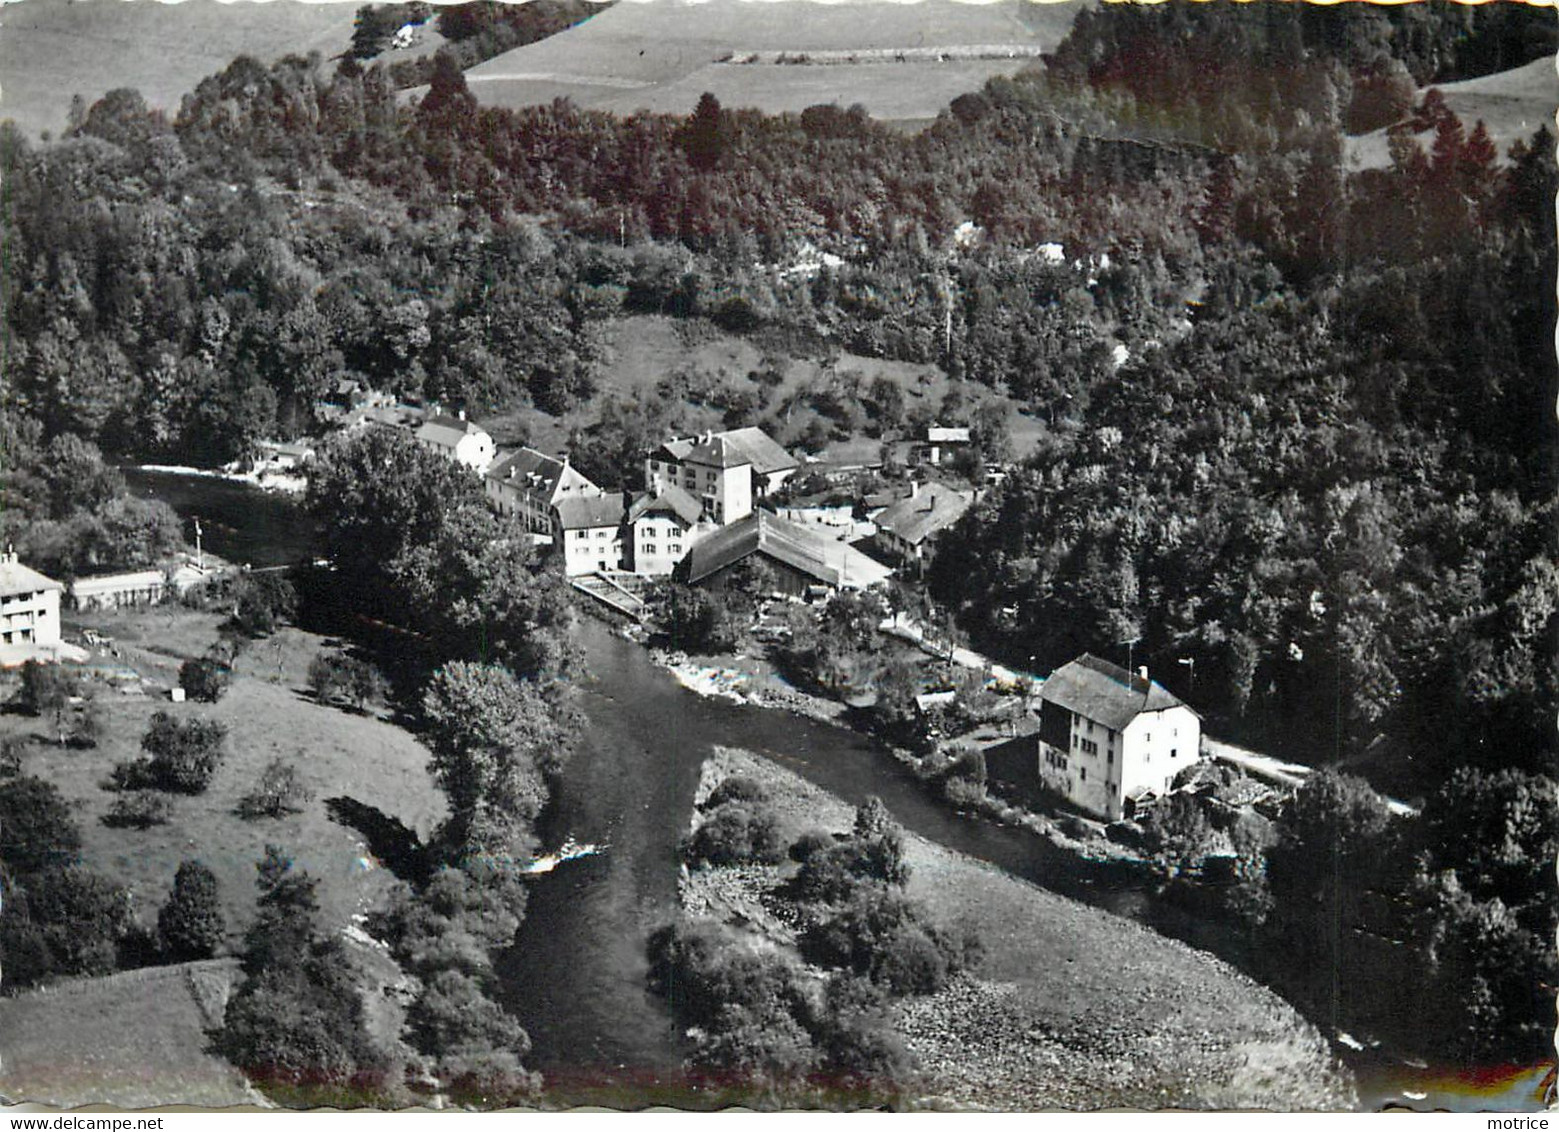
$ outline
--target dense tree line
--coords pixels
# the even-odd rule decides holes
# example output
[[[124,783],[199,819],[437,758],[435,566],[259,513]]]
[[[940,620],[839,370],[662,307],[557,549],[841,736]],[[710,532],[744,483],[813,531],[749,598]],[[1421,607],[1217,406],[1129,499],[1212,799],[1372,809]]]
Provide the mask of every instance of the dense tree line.
[[[1279,840],[1265,851],[1266,869],[1251,883],[1260,891],[1243,905],[1256,941],[1258,974],[1295,1001],[1309,1016],[1332,1028],[1368,1034],[1446,1064],[1465,1065],[1541,1057],[1552,1044],[1553,987],[1559,972],[1552,946],[1556,920],[1551,898],[1552,861],[1559,850],[1559,787],[1550,776],[1512,770],[1490,774],[1463,768],[1435,792],[1419,817],[1396,818],[1362,779],[1326,770],[1300,788],[1278,826]]]

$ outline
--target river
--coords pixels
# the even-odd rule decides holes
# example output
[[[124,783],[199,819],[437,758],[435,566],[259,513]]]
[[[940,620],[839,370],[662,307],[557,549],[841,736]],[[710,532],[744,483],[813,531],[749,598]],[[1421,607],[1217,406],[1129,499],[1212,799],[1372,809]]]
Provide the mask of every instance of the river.
[[[581,691],[588,727],[543,820],[543,843],[556,847],[566,840],[605,846],[601,853],[569,860],[531,882],[529,914],[500,967],[510,1005],[534,1040],[527,1063],[544,1073],[555,1103],[632,1105],[689,1102],[679,1069],[684,1052],[662,1003],[645,989],[645,937],[676,910],[677,840],[687,825],[701,763],[716,744],[762,753],[853,804],[875,793],[907,829],[1056,891],[1103,907],[1222,954],[1237,953],[1239,942],[1219,937],[1218,929],[1157,900],[1105,866],[1090,866],[1029,832],[954,813],[929,796],[911,773],[874,742],[854,732],[787,712],[698,697],[650,662],[645,651],[587,616],[579,624],[590,676]],[[164,499],[189,521],[200,516],[208,548],[227,559],[262,566],[307,560],[315,554],[315,533],[292,500],[242,484],[210,478],[126,471],[134,490]],[[1358,1075],[1364,1108],[1395,1102],[1426,1108],[1537,1110],[1533,1088],[1542,1068],[1448,1074],[1412,1068],[1372,1051],[1344,1055]]]

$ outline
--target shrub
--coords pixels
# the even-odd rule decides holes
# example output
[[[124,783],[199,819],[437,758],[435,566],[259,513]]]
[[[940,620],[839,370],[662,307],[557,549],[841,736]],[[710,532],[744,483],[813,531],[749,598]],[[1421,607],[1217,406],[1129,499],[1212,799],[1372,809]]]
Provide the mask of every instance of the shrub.
[[[231,681],[231,671],[229,667],[209,657],[186,660],[180,668],[179,683],[191,700],[215,704],[225,692]]]
[[[705,1067],[737,1072],[747,1077],[770,1081],[795,1078],[815,1067],[818,1057],[809,1032],[814,1013],[802,974],[795,963],[777,952],[754,952],[720,924],[694,921],[667,926],[652,933],[649,942],[651,988],[667,996],[679,1026],[697,1030],[697,1062]]]
[[[105,728],[102,708],[95,699],[88,698],[73,716],[68,731],[68,742],[73,746],[79,748],[96,748]]]
[[[181,722],[165,712],[156,712],[141,744],[151,757],[131,766],[143,767],[149,785],[169,792],[197,794],[205,790],[221,759],[227,731],[225,726],[215,721],[195,719]],[[133,768],[129,773],[132,779],[140,772]]]
[[[168,960],[176,962],[205,958],[214,955],[224,939],[226,928],[221,907],[217,877],[209,868],[194,861],[184,861],[178,868],[171,894],[160,910],[158,917],[158,936],[161,949]]]
[[[985,786],[973,779],[955,776],[945,779],[942,789],[945,799],[956,809],[973,809],[983,802],[986,796]]]
[[[791,845],[788,852],[790,859],[798,863],[804,863],[818,852],[829,849],[837,844],[838,840],[833,834],[819,830],[813,830],[804,834]]]
[[[735,801],[756,804],[768,803],[769,797],[767,789],[755,779],[746,775],[732,775],[722,780],[712,791],[702,808],[706,810],[712,810],[727,802]]]
[[[685,851],[688,860],[693,863],[703,862],[713,865],[730,865],[746,863],[776,864],[784,857],[784,846],[780,838],[777,817],[769,807],[730,801],[711,811],[690,838]]]
[[[23,899],[14,901],[8,891],[4,918],[0,916],[0,925],[21,918],[32,926],[18,934],[24,951],[31,952],[30,960],[36,978],[52,974],[100,975],[116,969],[119,943],[133,927],[128,892],[108,880],[74,864],[65,868],[50,868],[27,877]],[[9,982],[12,975],[10,939],[6,943],[6,975]]]
[[[864,888],[855,891],[847,905],[838,913],[809,930],[800,941],[804,958],[821,966],[843,968],[863,976],[895,995],[934,993],[977,958],[980,946],[972,936],[957,937],[927,922],[921,907],[895,892]]]
[[[246,575],[239,584],[233,623],[243,632],[251,636],[263,636],[274,632],[281,622],[291,619],[295,615],[297,604],[297,595],[292,583],[278,573]]]
[[[296,767],[278,758],[271,761],[263,770],[254,790],[242,797],[237,806],[238,815],[247,818],[279,818],[291,813],[300,812],[312,796]]]
[[[25,753],[25,744],[20,740],[12,736],[0,741],[0,779],[16,777],[21,775],[24,767]]]
[[[44,780],[33,776],[20,776],[0,780],[0,860],[16,872],[23,874],[67,864],[74,860],[81,844],[81,837],[68,805],[56,787]]]
[[[137,789],[123,794],[114,801],[102,819],[104,824],[116,828],[146,829],[152,826],[166,824],[171,816],[171,807],[167,799],[154,791]]]

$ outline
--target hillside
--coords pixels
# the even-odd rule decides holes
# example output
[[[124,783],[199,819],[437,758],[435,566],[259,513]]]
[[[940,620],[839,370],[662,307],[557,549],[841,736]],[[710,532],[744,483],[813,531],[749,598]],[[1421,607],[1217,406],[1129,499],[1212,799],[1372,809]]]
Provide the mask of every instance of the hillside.
[[[350,45],[356,6],[348,3],[248,2],[220,3],[215,0],[185,0],[176,4],[114,0],[21,0],[3,5],[0,21],[0,118],[12,119],[31,137],[45,130],[57,133],[65,126],[72,96],[80,93],[89,105],[110,90],[127,86],[139,90],[151,107],[177,112],[181,98],[204,78],[225,68],[238,54],[249,54],[267,63],[286,55],[318,51],[331,57]]]
[[[1338,1109],[1354,1104],[1352,1085],[1336,1066],[1321,1035],[1282,999],[1208,955],[1103,911],[1052,894],[986,863],[906,833],[903,857],[912,868],[906,894],[926,906],[937,923],[973,925],[983,940],[986,954],[974,977],[956,981],[935,995],[902,999],[895,1024],[924,1071],[923,1104],[936,1108],[1030,1111],[1045,1108]],[[811,829],[848,830],[854,808],[765,758],[724,748],[705,764],[697,796],[702,800],[728,776],[741,775],[763,783],[787,841]],[[783,944],[788,933],[765,895],[787,866],[694,870],[682,884],[684,908],[752,929],[755,947]]]
[[[324,643],[320,638],[287,627],[238,658],[234,684],[217,705],[173,704],[162,698],[104,692],[105,735],[96,750],[80,751],[35,741],[29,745],[25,770],[54,784],[76,812],[85,866],[128,888],[144,923],[153,923],[182,859],[197,858],[217,875],[231,947],[236,948],[255,908],[255,866],[268,844],[279,844],[318,880],[323,923],[344,927],[394,883],[359,831],[333,819],[326,802],[345,795],[427,835],[443,815],[443,802],[426,771],[427,751],[406,732],[375,717],[319,705],[302,694],[309,662]],[[228,753],[205,794],[172,797],[169,823],[143,830],[112,827],[101,821],[117,796],[100,786],[115,763],[135,757],[150,716],[156,710],[218,720],[229,727]],[[176,682],[182,657],[200,655],[215,640],[218,615],[161,609],[147,612],[80,615],[79,620],[114,638],[120,657],[114,663],[166,688]],[[246,820],[234,813],[239,799],[253,788],[264,766],[277,757],[295,763],[313,796],[302,812],[276,819]],[[0,735],[36,736],[37,722],[22,715],[0,716]]]
[[[524,46],[468,70],[467,81],[482,103],[511,107],[542,104],[567,96],[582,106],[629,114],[639,109],[686,114],[707,89],[728,105],[776,112],[798,110],[820,102],[863,103],[874,116],[886,119],[930,119],[956,95],[977,88],[993,75],[1013,73],[1061,41],[1080,5],[1074,0],[1051,3],[1011,0],[980,4],[940,0],[900,3],[881,0],[835,4],[798,0],[786,3],[716,0],[693,4],[675,0],[624,3],[543,43]]]
[[[1450,109],[1460,118],[1469,132],[1477,121],[1483,120],[1502,157],[1516,141],[1528,141],[1541,125],[1552,127],[1559,104],[1559,71],[1553,58],[1545,58],[1505,71],[1465,81],[1437,85]],[[1347,152],[1352,167],[1360,169],[1383,168],[1390,164],[1387,133],[1385,129],[1347,140]],[[1432,142],[1432,131],[1426,131],[1417,138],[1426,151]]]
[[[232,1065],[205,1052],[207,1030],[218,1022],[239,970],[236,959],[218,959],[118,973],[95,979],[81,980],[0,1000],[0,1101],[30,1102],[68,1108],[91,1103],[137,1109],[171,1102],[204,1107],[266,1104]]]

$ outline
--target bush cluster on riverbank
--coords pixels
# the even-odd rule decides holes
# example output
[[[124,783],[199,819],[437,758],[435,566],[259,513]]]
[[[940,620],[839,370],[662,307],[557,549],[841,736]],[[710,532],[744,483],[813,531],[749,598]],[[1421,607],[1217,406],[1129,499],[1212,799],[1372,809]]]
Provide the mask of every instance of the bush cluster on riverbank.
[[[902,862],[910,868],[902,896],[924,906],[930,924],[972,924],[984,944],[978,972],[953,975],[936,993],[890,1001],[878,1021],[918,1066],[895,1103],[1019,1109],[1121,1105],[1223,1108],[1347,1108],[1353,1091],[1321,1036],[1280,999],[1211,957],[1097,909],[1074,903],[911,834],[902,834]],[[680,886],[683,909],[703,922],[723,923],[756,954],[789,954],[814,923],[796,913],[786,891],[793,865],[691,869]],[[757,782],[791,844],[812,830],[853,828],[855,809],[761,757],[723,748],[705,764],[700,798],[734,775]],[[841,843],[830,833],[805,839],[814,852]],[[834,974],[857,985],[871,985],[867,976]],[[822,981],[826,972],[803,965]]]

